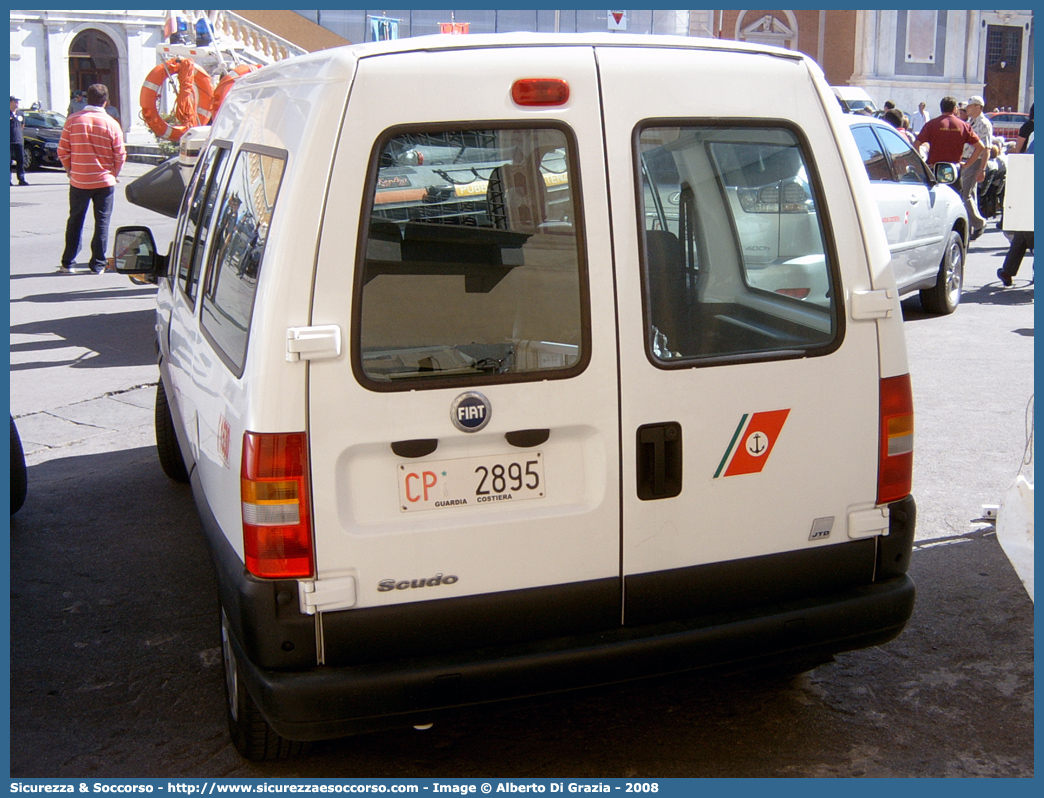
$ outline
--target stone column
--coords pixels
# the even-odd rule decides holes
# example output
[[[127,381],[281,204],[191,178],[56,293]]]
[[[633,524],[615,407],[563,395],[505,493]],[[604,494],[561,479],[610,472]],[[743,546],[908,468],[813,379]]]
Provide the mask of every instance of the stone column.
[[[850,81],[854,85],[861,85],[868,79],[876,75],[877,69],[878,10],[862,10],[857,12],[857,18],[855,40],[858,48],[855,54],[855,69]]]
[[[66,43],[69,35],[64,23],[54,23],[45,20],[43,24],[43,41],[42,46],[46,49],[45,60],[48,75],[50,98],[52,110],[65,114],[69,108],[71,91],[69,76],[69,61]]]

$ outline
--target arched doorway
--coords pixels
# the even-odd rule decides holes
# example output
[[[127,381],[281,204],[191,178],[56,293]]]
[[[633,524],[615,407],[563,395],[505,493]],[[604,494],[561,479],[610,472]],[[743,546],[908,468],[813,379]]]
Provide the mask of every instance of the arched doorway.
[[[109,37],[100,31],[89,29],[78,34],[73,41],[69,54],[70,92],[77,90],[85,91],[91,84],[100,83],[107,85],[109,93],[109,105],[118,112],[121,107],[119,89],[120,83],[118,50]]]

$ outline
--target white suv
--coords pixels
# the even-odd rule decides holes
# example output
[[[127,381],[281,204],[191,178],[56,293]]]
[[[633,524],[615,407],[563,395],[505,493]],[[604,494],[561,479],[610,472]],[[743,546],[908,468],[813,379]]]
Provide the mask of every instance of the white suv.
[[[283,757],[304,742],[383,726],[427,723],[441,709],[677,670],[787,659],[810,665],[841,651],[879,644],[899,634],[913,610],[914,588],[907,572],[914,531],[912,402],[901,311],[886,242],[858,153],[820,68],[800,53],[682,37],[503,35],[417,38],[322,51],[261,69],[238,80],[217,114],[182,203],[171,252],[161,256],[147,228],[124,228],[116,235],[117,267],[158,282],[159,382],[156,419],[160,459],[169,476],[190,481],[217,572],[231,735],[245,757]],[[799,267],[817,285],[815,301],[793,294],[771,270]]]
[[[966,211],[960,196],[951,186],[958,178],[958,166],[941,162],[930,168],[909,141],[888,123],[861,116],[850,116],[846,118],[864,163],[892,254],[892,266],[900,293],[905,294],[918,290],[923,308],[930,313],[950,314],[958,307],[962,290],[969,229]]]

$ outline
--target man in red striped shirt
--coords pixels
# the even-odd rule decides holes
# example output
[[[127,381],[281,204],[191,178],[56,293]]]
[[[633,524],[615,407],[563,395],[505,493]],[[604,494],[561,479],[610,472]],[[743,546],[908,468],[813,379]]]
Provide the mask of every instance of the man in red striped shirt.
[[[93,203],[95,226],[91,247],[90,270],[99,275],[105,270],[108,227],[113,205],[117,178],[126,160],[122,131],[118,122],[105,111],[108,100],[108,88],[102,84],[92,84],[87,91],[87,106],[67,118],[58,146],[58,156],[70,178],[70,212],[67,224],[65,246],[59,271],[63,273],[75,273],[86,270],[73,264],[80,248],[82,231],[88,207]]]

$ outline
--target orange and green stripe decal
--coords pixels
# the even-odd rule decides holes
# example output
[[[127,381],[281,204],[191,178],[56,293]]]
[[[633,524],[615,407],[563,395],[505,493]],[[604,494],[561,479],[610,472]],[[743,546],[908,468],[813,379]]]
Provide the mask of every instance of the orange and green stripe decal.
[[[766,464],[790,412],[790,408],[743,415],[717,468],[713,478],[760,473]]]

